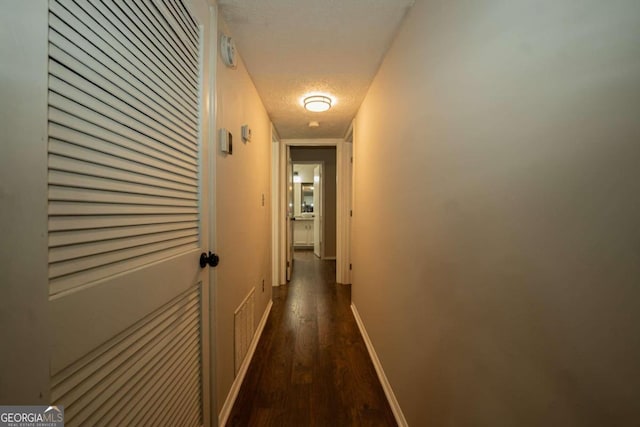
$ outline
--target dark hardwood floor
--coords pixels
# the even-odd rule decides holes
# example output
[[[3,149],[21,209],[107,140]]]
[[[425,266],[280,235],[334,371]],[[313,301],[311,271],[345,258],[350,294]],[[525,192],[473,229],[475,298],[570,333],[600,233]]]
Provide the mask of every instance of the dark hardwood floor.
[[[320,261],[310,251],[295,252],[294,271],[290,284],[273,289],[273,307],[226,426],[396,426],[395,421],[350,308],[350,286],[335,284],[335,261]]]

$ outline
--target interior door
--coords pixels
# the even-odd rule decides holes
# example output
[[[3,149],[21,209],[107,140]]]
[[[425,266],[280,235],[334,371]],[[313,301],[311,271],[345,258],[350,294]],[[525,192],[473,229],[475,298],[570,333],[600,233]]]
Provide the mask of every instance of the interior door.
[[[314,208],[314,219],[313,223],[314,233],[314,254],[318,257],[322,257],[322,253],[321,249],[322,245],[322,209],[322,170],[321,165],[316,165],[313,172],[314,178],[314,190],[313,194]]]
[[[49,24],[49,295],[53,337],[50,363],[52,403],[64,405],[66,425],[209,424],[209,343],[208,322],[209,268],[200,268],[199,257],[208,247],[209,210],[208,147],[210,111],[209,37],[216,32],[209,6],[202,0],[156,0],[143,2],[50,0]]]
[[[293,267],[294,237],[294,217],[295,213],[294,208],[294,195],[293,191],[294,187],[293,176],[293,164],[291,158],[290,148],[288,145],[286,149],[287,169],[287,224],[286,228],[287,232],[287,281],[291,280]]]

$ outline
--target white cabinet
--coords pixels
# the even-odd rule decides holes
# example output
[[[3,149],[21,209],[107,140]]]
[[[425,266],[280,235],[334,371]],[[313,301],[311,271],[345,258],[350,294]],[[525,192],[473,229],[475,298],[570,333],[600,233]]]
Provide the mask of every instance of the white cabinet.
[[[294,246],[299,247],[307,246],[312,247],[314,244],[314,223],[313,218],[297,218],[294,222],[294,229],[293,234],[294,242]]]

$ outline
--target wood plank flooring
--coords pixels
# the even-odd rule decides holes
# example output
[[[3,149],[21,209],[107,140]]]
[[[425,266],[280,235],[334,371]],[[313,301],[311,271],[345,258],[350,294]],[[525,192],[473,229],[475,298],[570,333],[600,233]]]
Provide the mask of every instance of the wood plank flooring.
[[[397,426],[350,308],[350,286],[335,284],[335,261],[322,261],[316,258],[311,251],[296,252],[292,281],[287,285],[273,289],[273,307],[252,361],[226,426]]]

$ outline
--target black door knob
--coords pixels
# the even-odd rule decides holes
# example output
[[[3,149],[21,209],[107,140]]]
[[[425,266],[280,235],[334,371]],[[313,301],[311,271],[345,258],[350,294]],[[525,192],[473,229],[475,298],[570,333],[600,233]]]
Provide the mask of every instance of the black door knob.
[[[219,263],[219,256],[209,251],[208,254],[205,252],[201,253],[200,257],[199,262],[200,267],[203,268],[208,265],[212,267],[216,267]]]
[[[219,257],[217,254],[209,252],[209,265],[212,267],[216,267],[219,263],[220,258]]]

